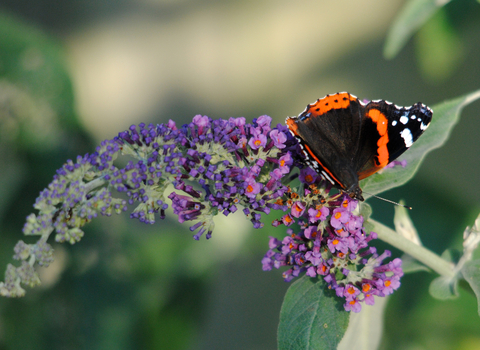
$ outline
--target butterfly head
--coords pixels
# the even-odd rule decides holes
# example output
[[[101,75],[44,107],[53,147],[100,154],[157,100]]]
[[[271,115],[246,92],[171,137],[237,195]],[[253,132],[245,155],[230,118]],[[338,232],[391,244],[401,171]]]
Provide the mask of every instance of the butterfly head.
[[[350,198],[355,199],[360,201],[364,201],[364,198],[362,194],[362,190],[359,185],[358,183],[352,185],[348,188],[343,190],[346,194],[348,194]]]

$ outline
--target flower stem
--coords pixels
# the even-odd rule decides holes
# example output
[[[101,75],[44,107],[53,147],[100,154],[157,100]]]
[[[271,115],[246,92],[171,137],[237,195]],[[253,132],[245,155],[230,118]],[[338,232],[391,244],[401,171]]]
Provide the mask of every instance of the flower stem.
[[[104,185],[106,182],[106,181],[103,176],[98,178],[97,178],[85,184],[85,193],[88,193],[93,190]]]
[[[369,221],[374,227],[372,231],[377,232],[378,238],[403,251],[439,274],[453,279],[455,277],[454,264],[450,263],[431,251],[422,246],[416,244],[400,235],[395,231],[375,220],[369,218]]]

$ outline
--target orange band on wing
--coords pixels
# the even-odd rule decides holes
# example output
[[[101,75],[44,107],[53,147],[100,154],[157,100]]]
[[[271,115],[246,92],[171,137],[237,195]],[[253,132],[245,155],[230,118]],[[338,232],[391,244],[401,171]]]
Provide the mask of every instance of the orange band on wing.
[[[294,118],[287,117],[286,122],[287,126],[291,132],[295,134],[294,135],[298,136],[298,125],[296,123]]]
[[[314,103],[307,106],[305,112],[309,112],[315,115],[320,115],[324,114],[333,109],[340,109],[349,108],[350,102],[356,100],[356,98],[347,93],[337,93],[339,94],[330,95],[318,100]]]
[[[389,160],[389,154],[387,146],[389,140],[387,128],[388,126],[388,120],[385,115],[376,109],[372,109],[368,111],[366,116],[370,118],[376,124],[378,133],[379,133],[380,137],[377,143],[377,155],[375,158],[375,164],[378,168],[382,168],[388,164]]]

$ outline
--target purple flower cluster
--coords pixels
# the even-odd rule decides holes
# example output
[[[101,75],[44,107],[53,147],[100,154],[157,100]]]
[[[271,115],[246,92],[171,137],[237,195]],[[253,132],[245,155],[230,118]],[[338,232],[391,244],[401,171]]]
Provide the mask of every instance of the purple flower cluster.
[[[152,125],[139,124],[139,131],[135,126],[120,134],[115,140],[123,149],[130,148],[129,154],[142,154],[145,160],[136,164],[130,163],[126,168],[119,170],[112,168],[112,175],[108,179],[117,190],[126,192],[129,197],[129,205],[137,201],[142,203],[131,215],[147,223],[154,223],[153,214],[160,211],[163,218],[166,205],[164,195],[167,186],[171,184],[178,192],[172,192],[167,196],[172,202],[172,207],[180,222],[189,221],[196,222],[190,227],[191,231],[199,230],[193,237],[198,240],[203,233],[210,239],[214,226],[213,217],[219,213],[226,215],[236,212],[241,207],[256,229],[263,226],[260,220],[262,213],[269,213],[271,209],[278,209],[277,200],[283,196],[287,189],[281,182],[283,176],[289,173],[292,161],[288,159],[290,153],[282,154],[289,136],[284,126],[279,125],[273,130],[270,125],[271,117],[261,116],[251,124],[247,124],[244,118],[236,118],[212,120],[206,116],[196,115],[192,122],[178,129],[172,120],[168,124]]]
[[[403,275],[400,258],[384,264],[384,260],[390,256],[390,251],[378,255],[375,248],[368,245],[377,235],[373,232],[368,235],[363,226],[364,218],[356,213],[357,201],[343,194],[328,196],[329,186],[310,168],[301,169],[300,178],[305,185],[301,194],[289,193],[292,200],[288,201],[289,212],[276,222],[277,225],[283,224],[290,226],[298,219],[301,227],[299,232],[295,234],[291,227],[287,231],[288,235],[282,240],[271,237],[268,251],[262,261],[264,271],[285,266],[291,267],[282,274],[287,282],[304,272],[308,276],[313,277],[322,276],[329,288],[334,289],[337,295],[345,299],[344,310],[360,312],[362,302],[369,305],[374,304],[374,296],[382,297],[390,294],[400,286],[399,278]]]
[[[205,116],[196,115],[192,122],[178,128],[172,120],[165,124],[133,125],[113,139],[102,142],[94,154],[77,157],[76,163],[70,160],[58,171],[52,182],[38,197],[34,207],[41,212],[38,216],[30,214],[23,230],[26,235],[48,235],[55,229],[57,241],[74,243],[80,240],[84,233],[79,228],[99,215],[110,215],[113,211],[119,213],[128,209],[124,200],[113,197],[112,190],[126,193],[130,205],[137,204],[130,216],[150,224],[154,223],[156,214],[165,219],[166,198],[170,198],[175,213],[181,222],[196,221],[190,230],[199,232],[194,236],[197,240],[203,233],[209,238],[213,229],[213,217],[219,213],[228,214],[237,211],[240,206],[256,228],[262,227],[261,214],[281,207],[277,203],[288,189],[282,183],[282,178],[289,173],[293,163],[285,143],[294,144],[286,128],[280,124],[273,130],[270,125],[271,118],[263,115],[248,125],[243,118],[218,119],[214,121]],[[122,169],[113,164],[120,154],[131,156],[137,160],[128,162]],[[172,186],[181,193],[172,192],[167,196],[168,186]]]
[[[151,225],[157,216],[161,219],[165,218],[168,198],[172,201],[172,207],[180,222],[192,221],[191,231],[198,231],[193,237],[198,240],[203,233],[210,239],[214,226],[213,217],[220,213],[227,215],[241,209],[252,222],[255,228],[262,228],[261,213],[269,213],[271,209],[286,209],[281,199],[288,189],[282,182],[293,164],[289,150],[297,146],[285,126],[271,127],[271,117],[261,116],[248,125],[243,118],[236,118],[213,120],[205,116],[196,115],[192,122],[179,128],[173,121],[163,124],[144,124],[134,125],[111,140],[103,141],[94,153],[77,157],[76,162],[69,160],[57,172],[52,182],[40,194],[34,206],[39,212],[28,216],[22,232],[26,235],[41,236],[36,244],[19,243],[16,248],[14,258],[23,262],[21,267],[10,266],[4,283],[0,283],[0,294],[18,296],[25,294],[19,283],[27,283],[26,277],[35,272],[32,265],[37,264],[47,266],[53,259],[53,249],[46,241],[54,231],[56,241],[74,243],[80,241],[84,234],[81,227],[99,215],[109,216],[114,212],[118,214],[127,210],[127,204],[135,206],[130,216]],[[115,161],[121,154],[134,158],[121,168]],[[127,200],[114,197],[116,191],[127,194]],[[27,274],[25,263],[33,268]],[[28,277],[29,284],[37,278]]]
[[[127,205],[134,206],[130,217],[152,225],[157,218],[163,219],[170,199],[173,211],[180,222],[191,222],[190,229],[197,241],[203,234],[209,239],[214,228],[214,216],[221,213],[226,216],[241,210],[256,228],[264,227],[260,217],[273,209],[286,212],[281,218],[273,222],[273,226],[300,224],[300,232],[294,235],[292,227],[287,229],[288,235],[281,241],[271,238],[270,249],[263,260],[264,271],[285,266],[291,267],[284,273],[285,280],[289,281],[304,271],[310,277],[322,276],[330,288],[335,289],[339,297],[346,298],[345,309],[359,312],[361,302],[373,304],[373,296],[386,296],[399,287],[402,272],[400,259],[384,264],[383,260],[391,255],[388,251],[380,255],[367,244],[376,237],[375,233],[367,234],[363,226],[365,219],[356,212],[357,202],[341,194],[330,195],[331,186],[312,170],[304,165],[299,146],[286,127],[280,124],[272,129],[270,116],[261,116],[248,125],[243,118],[235,118],[214,120],[197,114],[191,122],[178,128],[173,121],[163,124],[133,125],[113,139],[102,142],[95,153],[77,157],[76,162],[69,160],[57,172],[52,182],[40,194],[34,206],[40,213],[28,215],[23,231],[25,235],[40,236],[35,245],[20,241],[15,248],[14,259],[21,260],[21,267],[8,266],[4,283],[0,281],[0,295],[20,296],[25,293],[20,283],[32,286],[40,283],[33,264],[48,266],[53,260],[53,249],[46,241],[54,231],[56,241],[74,244],[84,236],[81,227],[99,215],[109,215],[127,210]],[[134,159],[120,167],[115,160],[123,154]],[[293,191],[288,184],[298,178],[301,188]],[[124,193],[128,199],[114,197],[119,192]],[[291,171],[296,167],[301,169],[299,173]]]

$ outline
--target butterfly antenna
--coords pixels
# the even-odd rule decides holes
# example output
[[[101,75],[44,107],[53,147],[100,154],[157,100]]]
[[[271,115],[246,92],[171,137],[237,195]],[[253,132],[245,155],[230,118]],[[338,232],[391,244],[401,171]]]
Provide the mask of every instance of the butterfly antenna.
[[[380,200],[400,206],[406,208],[410,210],[412,210],[412,207],[401,204],[384,198],[382,197],[376,196],[376,195],[365,192],[364,193],[369,195]]]

